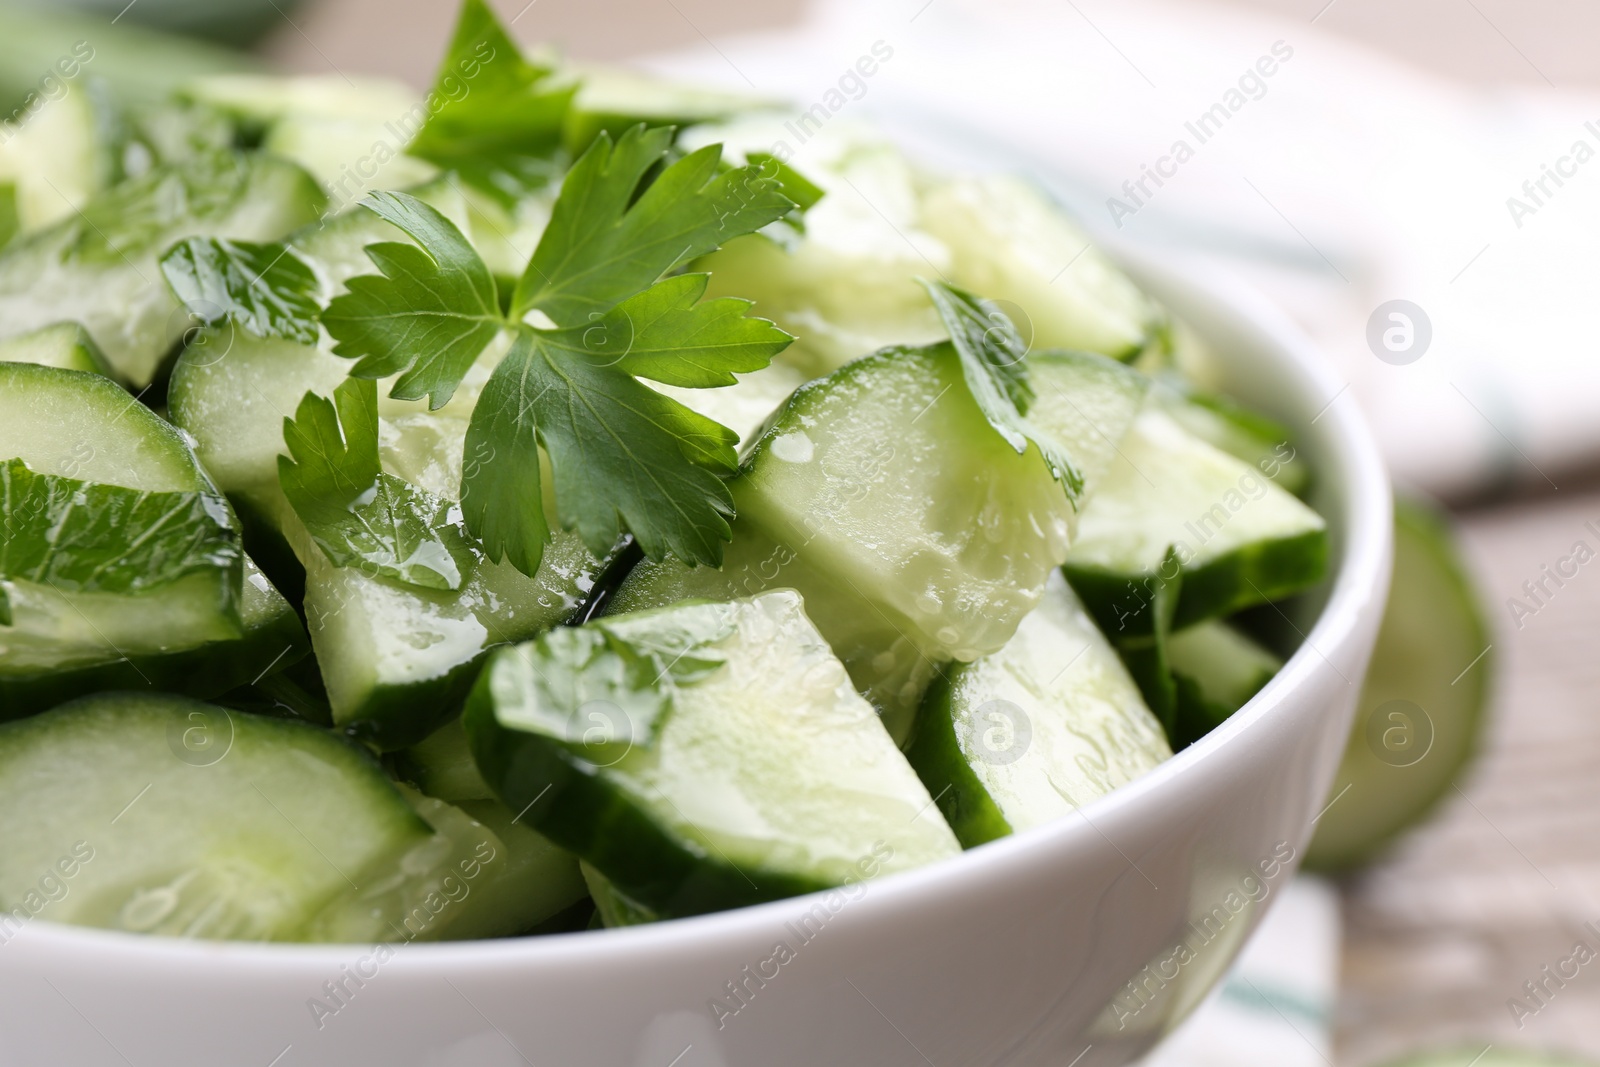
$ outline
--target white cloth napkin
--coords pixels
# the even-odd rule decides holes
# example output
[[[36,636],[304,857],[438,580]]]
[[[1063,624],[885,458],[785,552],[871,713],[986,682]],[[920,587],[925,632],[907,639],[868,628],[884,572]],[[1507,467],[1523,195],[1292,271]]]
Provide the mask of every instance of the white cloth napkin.
[[[1142,1062],[1145,1067],[1325,1067],[1333,1061],[1332,1017],[1337,991],[1340,927],[1338,894],[1326,881],[1303,875],[1288,883],[1229,973],[1203,1004]]]
[[[1476,90],[1425,75],[1305,23],[1203,3],[1153,0],[820,0],[802,27],[728,40],[646,62],[663,73],[788,97],[827,118],[874,116],[913,142],[966,144],[961,161],[970,168],[1026,169],[1044,175],[1090,228],[1105,238],[1154,243],[1207,269],[1238,269],[1295,313],[1334,361],[1349,388],[1329,400],[1363,405],[1399,480],[1445,496],[1480,491],[1506,481],[1555,484],[1574,468],[1600,461],[1600,371],[1591,295],[1600,289],[1600,253],[1589,239],[1600,228],[1600,96],[1543,89]],[[1420,306],[1431,328],[1430,345],[1378,358],[1368,340],[1369,319],[1392,299]],[[893,52],[867,75],[851,74],[875,47]],[[1377,332],[1396,327],[1400,344],[1407,324],[1382,315]],[[1169,173],[1157,187],[1145,167]]]

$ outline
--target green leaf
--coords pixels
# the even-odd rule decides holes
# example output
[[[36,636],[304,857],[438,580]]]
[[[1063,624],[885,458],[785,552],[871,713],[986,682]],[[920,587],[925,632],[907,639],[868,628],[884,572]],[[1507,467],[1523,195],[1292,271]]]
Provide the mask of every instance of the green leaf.
[[[482,542],[489,557],[497,561],[504,557],[523,573],[532,576],[540,565],[544,545],[550,541],[549,521],[544,511],[540,453],[533,404],[539,386],[532,382],[534,333],[519,329],[506,356],[490,378],[473,411],[465,438],[461,502],[466,528]]]
[[[546,184],[556,173],[553,163],[560,152],[562,133],[576,85],[556,83],[553,69],[528,62],[485,0],[468,0],[462,7],[453,38],[428,97],[430,115],[409,146],[406,152],[458,172],[464,178],[507,204]]]
[[[62,591],[136,594],[202,571],[220,570],[243,574],[240,538],[224,499],[213,491],[146,491],[33,472],[20,458],[0,463],[0,578],[29,581]]]
[[[400,374],[390,395],[403,400],[429,397],[432,409],[446,404],[473,363],[506,324],[500,312],[494,279],[483,261],[454,224],[431,206],[405,193],[378,192],[365,199],[362,204],[412,237],[417,243],[387,242],[366,246],[365,252],[382,273],[349,278],[346,293],[332,300],[322,314],[322,322],[336,342],[334,353],[358,360],[351,372],[355,377],[378,378]]]
[[[625,528],[631,531],[647,556],[658,560],[668,552],[690,563],[720,564],[722,543],[731,537],[732,495],[715,471],[731,473],[736,469],[735,433],[642,384],[607,357],[552,345],[530,330],[528,344],[517,343],[493,373],[474,411],[468,433],[468,457],[492,449],[497,463],[509,460],[526,475],[534,439],[549,453],[562,525],[576,530],[593,553],[604,554]],[[508,495],[503,479],[517,477],[512,471],[487,474],[489,464],[463,476],[463,497],[469,530],[482,539],[490,557],[532,562],[547,536],[542,504],[530,486]]]
[[[505,725],[549,736],[596,765],[611,765],[635,747],[651,748],[672,705],[677,687],[696,683],[724,665],[724,656],[713,646],[735,631],[730,605],[703,603],[573,627],[558,627],[497,657],[491,675],[498,716]]]
[[[796,204],[797,212],[806,212],[824,197],[825,191],[773,154],[765,152],[749,151],[744,154],[747,162],[758,166],[763,177],[774,179],[782,193]]]
[[[761,370],[794,339],[768,320],[746,316],[752,302],[730,297],[700,302],[709,281],[708,274],[686,274],[669,278],[621,303],[590,324],[546,335],[546,343],[611,359],[619,370],[666,384],[694,388],[715,387],[736,384],[734,373]]]
[[[261,244],[223,239],[193,237],[178,243],[160,259],[161,270],[174,294],[196,316],[212,326],[230,317],[236,324],[259,338],[279,338],[313,346],[319,341],[317,280],[310,267],[284,244]]]
[[[966,385],[992,428],[1021,455],[1031,442],[1039,449],[1052,473],[1074,499],[1082,492],[1083,480],[1070,455],[1044,434],[1036,434],[1025,417],[1035,395],[1027,377],[1026,346],[1011,319],[998,305],[951,285],[921,279],[950,335],[960,360]]]
[[[629,297],[651,286],[672,268],[715,249],[729,239],[755,231],[789,213],[796,206],[757,165],[719,170],[721,145],[706,146],[663,168],[642,193],[638,191],[643,178],[665,160],[674,134],[670,127],[650,129],[641,124],[627,131],[614,145],[609,135],[602,133],[568,173],[547,227],[513,298],[514,318],[538,308],[560,327],[583,326]]]
[[[315,543],[335,566],[351,567],[429,589],[454,590],[461,586],[460,556],[469,550],[452,515],[452,503],[382,472],[379,458],[376,386],[370,380],[350,378],[337,387],[332,400],[307,392],[293,419],[285,419],[284,436],[290,455],[279,457],[280,482],[288,500]]]

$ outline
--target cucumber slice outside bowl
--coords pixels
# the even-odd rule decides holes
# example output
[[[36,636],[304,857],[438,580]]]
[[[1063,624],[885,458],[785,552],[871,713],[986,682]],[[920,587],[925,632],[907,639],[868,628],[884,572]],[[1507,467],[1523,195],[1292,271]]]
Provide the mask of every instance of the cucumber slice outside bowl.
[[[1307,865],[1327,871],[1352,869],[1371,859],[1402,833],[1422,820],[1446,796],[1474,755],[1484,729],[1493,682],[1493,638],[1481,598],[1447,519],[1433,506],[1401,496],[1395,502],[1395,574],[1378,639],[1339,771],[1307,855]]]

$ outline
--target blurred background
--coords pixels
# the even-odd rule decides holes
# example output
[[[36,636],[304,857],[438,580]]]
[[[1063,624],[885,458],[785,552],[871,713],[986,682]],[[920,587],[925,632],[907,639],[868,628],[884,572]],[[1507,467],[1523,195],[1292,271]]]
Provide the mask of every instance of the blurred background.
[[[1364,407],[1400,484],[1452,507],[1492,631],[1493,701],[1480,758],[1458,777],[1433,815],[1365,869],[1336,880],[1342,931],[1335,1008],[1294,1028],[1302,1040],[1275,1061],[1364,1065],[1423,1048],[1494,1048],[1551,1048],[1600,1058],[1600,965],[1530,1000],[1526,987],[1600,931],[1600,656],[1600,569],[1528,592],[1600,519],[1600,370],[1592,315],[1600,278],[1600,118],[1600,4],[1568,0],[1245,0],[1228,3],[977,0],[758,0],[506,0],[494,4],[523,42],[555,44],[574,58],[635,63],[663,72],[813,103],[877,40],[894,52],[849,109],[913,132],[934,127],[973,146],[988,166],[1040,171],[1101,240],[1139,244],[1248,278],[1290,311],[1322,345],[1348,385],[1328,401]],[[83,0],[47,9],[79,8],[98,24],[156,27],[251,49],[263,64],[326,76],[387,75],[425,89],[456,12],[442,0]],[[1408,300],[1424,336],[1398,360],[1370,340],[1380,306]],[[1202,143],[1187,126],[1241,85],[1246,103]],[[1128,191],[1181,138],[1196,149],[1164,185]],[[1280,58],[1271,78],[1239,81],[1265,54]],[[193,52],[195,62],[234,63],[221,53]],[[1189,1062],[1241,1062],[1195,1052]]]

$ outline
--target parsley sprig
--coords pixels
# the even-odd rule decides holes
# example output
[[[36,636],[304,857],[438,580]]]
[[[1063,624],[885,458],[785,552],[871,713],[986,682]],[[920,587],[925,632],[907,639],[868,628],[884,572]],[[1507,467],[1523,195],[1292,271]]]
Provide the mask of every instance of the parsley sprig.
[[[707,277],[669,273],[727,241],[786,217],[796,206],[758,164],[726,168],[715,145],[668,163],[673,130],[639,125],[615,141],[602,133],[568,173],[542,238],[503,313],[494,277],[464,235],[438,211],[405,193],[375,193],[363,203],[414,240],[370,245],[366,252],[381,273],[354,278],[321,314],[338,354],[356,360],[351,374],[365,379],[398,375],[390,395],[404,399],[428,397],[435,410],[448,402],[482,352],[505,330],[515,335],[476,403],[467,434],[461,497],[466,526],[493,560],[506,558],[526,574],[536,571],[552,527],[542,499],[540,450],[549,458],[561,525],[575,529],[593,552],[603,554],[626,529],[653,560],[669,553],[691,563],[719,565],[734,506],[722,476],[736,470],[735,433],[641,383],[641,378],[679,386],[716,387],[764,366],[793,339],[772,323],[746,315],[751,303],[731,298],[701,300]]]

